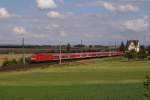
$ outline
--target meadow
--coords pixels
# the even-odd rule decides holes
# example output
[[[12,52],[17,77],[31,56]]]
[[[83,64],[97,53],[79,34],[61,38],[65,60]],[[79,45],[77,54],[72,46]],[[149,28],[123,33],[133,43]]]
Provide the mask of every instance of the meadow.
[[[124,59],[120,58],[104,58],[100,59],[96,59],[84,60],[81,61],[68,63],[60,65],[51,65],[47,68],[39,68],[26,71],[6,72],[1,72],[0,75],[0,100],[144,100],[144,96],[143,95],[145,91],[143,84],[146,75],[150,75],[150,61],[129,61],[129,62]]]

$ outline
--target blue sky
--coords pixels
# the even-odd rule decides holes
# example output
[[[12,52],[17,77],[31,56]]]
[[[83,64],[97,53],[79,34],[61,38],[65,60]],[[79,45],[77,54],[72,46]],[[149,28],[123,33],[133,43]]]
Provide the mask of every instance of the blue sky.
[[[114,44],[116,40],[119,44],[122,41],[133,39],[137,39],[141,41],[141,44],[145,43],[146,44],[150,44],[150,4],[150,0],[0,0],[0,44],[20,44],[21,38],[24,37],[26,41],[26,44],[57,44],[61,41],[64,43],[78,44],[82,39],[85,44]]]

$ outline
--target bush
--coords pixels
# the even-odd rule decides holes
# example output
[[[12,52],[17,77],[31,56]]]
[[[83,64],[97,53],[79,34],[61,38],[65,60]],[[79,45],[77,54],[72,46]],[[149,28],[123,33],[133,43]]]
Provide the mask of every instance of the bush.
[[[16,59],[15,59],[8,61],[4,61],[2,65],[2,67],[5,67],[18,64],[23,64],[23,59],[22,58],[17,61]],[[31,62],[30,58],[27,58],[25,59],[26,63],[31,63]]]
[[[133,51],[127,52],[125,55],[126,58],[128,58],[128,60],[133,59],[141,59],[139,60],[148,58],[148,53],[147,55],[146,51],[141,49],[140,52],[136,53],[138,52]]]
[[[17,61],[14,59],[10,61],[4,61],[2,65],[2,67],[6,66],[13,65],[17,64]]]
[[[131,59],[136,59],[137,57],[137,53],[134,51],[129,51],[131,52],[127,52],[125,55],[126,59],[127,57],[129,61]]]
[[[138,57],[139,59],[143,59],[147,58],[148,55],[147,55],[145,51],[141,50],[143,51],[141,51],[138,53]]]
[[[144,95],[147,99],[148,100],[150,99],[150,77],[148,76],[146,76],[146,78],[144,82],[144,85],[146,89],[146,93],[145,91]]]

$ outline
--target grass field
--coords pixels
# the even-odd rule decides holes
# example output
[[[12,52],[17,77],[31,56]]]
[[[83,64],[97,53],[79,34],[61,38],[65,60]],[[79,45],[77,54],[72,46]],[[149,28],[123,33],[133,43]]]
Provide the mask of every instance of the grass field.
[[[143,81],[146,75],[150,75],[150,61],[133,61],[127,62],[119,59],[119,58],[112,61],[112,59],[110,58],[106,58],[102,59],[98,59],[86,60],[78,62],[74,62],[61,65],[52,65],[48,67],[50,68],[40,69],[36,69],[27,71],[15,72],[8,72],[0,73],[0,100],[143,100],[144,98],[143,94],[145,90],[143,86]]]

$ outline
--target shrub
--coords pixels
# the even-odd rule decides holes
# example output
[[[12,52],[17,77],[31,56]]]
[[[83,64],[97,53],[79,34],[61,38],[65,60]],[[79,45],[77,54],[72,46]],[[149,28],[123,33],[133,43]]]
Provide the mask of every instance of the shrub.
[[[23,64],[23,59],[22,58],[18,60],[14,59],[9,61],[5,61],[3,62],[2,67],[5,67],[18,64]],[[30,58],[25,58],[26,63],[30,63],[31,62]]]
[[[23,58],[22,58],[18,60],[17,63],[18,64],[23,64]],[[30,63],[31,62],[30,58],[25,58],[25,62],[28,63]]]
[[[131,59],[136,59],[137,57],[137,53],[134,51],[129,51],[131,52],[127,52],[125,55],[126,59],[127,57],[129,61]]]
[[[13,65],[17,64],[17,61],[14,59],[10,61],[4,61],[2,65],[2,67],[6,66]]]
[[[140,59],[144,59],[148,57],[147,56],[146,52],[142,50],[142,52],[141,50],[138,54],[138,58]]]
[[[146,78],[144,82],[144,85],[146,89],[146,93],[145,91],[144,95],[147,99],[148,100],[150,99],[150,77],[148,76],[146,76]]]
[[[144,49],[141,49],[140,52],[136,53],[138,52],[133,51],[127,52],[125,55],[126,58],[128,58],[128,60],[133,59],[141,59],[139,60],[144,59],[148,57],[148,55]]]

